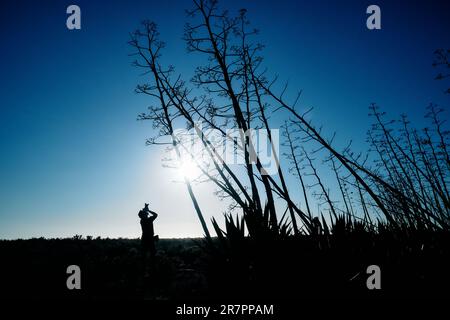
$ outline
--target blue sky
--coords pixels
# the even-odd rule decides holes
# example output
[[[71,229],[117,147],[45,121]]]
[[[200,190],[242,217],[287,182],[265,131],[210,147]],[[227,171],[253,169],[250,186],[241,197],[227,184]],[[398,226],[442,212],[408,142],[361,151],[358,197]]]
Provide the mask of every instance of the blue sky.
[[[183,185],[172,183],[177,174],[161,167],[161,150],[145,146],[145,138],[151,136],[151,123],[136,122],[136,115],[150,104],[144,97],[134,94],[134,86],[143,80],[131,65],[130,49],[127,44],[128,36],[145,18],[158,23],[162,37],[167,44],[163,60],[171,63],[188,79],[200,57],[188,54],[181,39],[185,20],[184,9],[190,8],[190,1],[45,1],[2,1],[0,13],[1,54],[0,67],[0,238],[57,237],[77,234],[116,237],[139,237],[139,226],[136,214],[145,202],[150,202],[152,208],[160,213],[157,229],[161,237],[201,236],[201,228]],[[234,12],[243,7],[248,8],[250,21],[261,31],[260,40],[266,44],[265,61],[271,72],[290,82],[293,92],[303,89],[302,106],[314,106],[313,119],[316,124],[323,124],[327,132],[337,131],[340,141],[352,139],[361,144],[370,123],[367,106],[374,101],[394,117],[406,112],[419,127],[424,126],[423,117],[424,109],[431,101],[448,107],[449,97],[442,93],[447,88],[433,79],[437,72],[431,66],[435,48],[450,48],[450,4],[445,1],[270,1],[243,0],[222,2],[222,6]],[[207,217],[222,214],[223,206],[211,193],[210,188],[206,185],[195,187]],[[66,7],[71,4],[79,4],[82,14],[82,30],[69,31],[66,27]],[[370,31],[366,28],[366,7],[371,4],[379,4],[382,15],[382,30]]]

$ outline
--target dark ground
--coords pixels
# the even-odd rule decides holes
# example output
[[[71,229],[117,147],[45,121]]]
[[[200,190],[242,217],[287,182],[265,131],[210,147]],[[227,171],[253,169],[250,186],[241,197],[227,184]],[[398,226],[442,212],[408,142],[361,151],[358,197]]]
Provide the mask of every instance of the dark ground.
[[[222,298],[258,298],[287,299],[333,297],[345,298],[386,297],[400,298],[404,297],[423,298],[437,297],[448,298],[450,285],[449,236],[445,234],[411,241],[407,243],[379,236],[375,239],[365,237],[325,238],[315,239],[307,238],[287,240],[270,244],[241,243],[230,252],[219,251],[213,252],[203,250],[198,244],[202,243],[202,239],[161,239],[157,244],[158,250],[154,272],[144,275],[139,239],[42,239],[0,241],[0,268],[2,297],[107,299],[114,298],[164,300],[180,299],[199,300]],[[367,278],[366,267],[372,264],[380,265],[382,290],[368,290],[365,283]],[[66,268],[70,265],[78,265],[81,269],[81,290],[68,290],[66,286]]]
[[[166,299],[179,294],[197,292],[204,284],[192,283],[197,277],[199,282],[204,279],[199,272],[201,255],[193,239],[163,239],[158,241],[157,268],[157,276],[144,278],[139,239],[40,239],[0,241],[0,248],[2,284],[2,295],[12,297],[41,298],[81,298],[86,299],[119,298],[140,299],[144,298],[153,299]],[[70,265],[78,265],[81,270],[81,290],[68,290],[66,286],[67,275],[66,268]]]

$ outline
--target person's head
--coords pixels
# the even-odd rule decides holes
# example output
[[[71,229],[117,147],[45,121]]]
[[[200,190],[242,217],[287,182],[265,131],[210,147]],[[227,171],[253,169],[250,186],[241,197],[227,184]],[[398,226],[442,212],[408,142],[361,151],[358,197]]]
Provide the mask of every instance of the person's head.
[[[148,212],[143,211],[145,210],[140,210],[138,214],[138,215],[140,219],[144,219],[148,217]]]
[[[149,204],[147,203],[145,203],[144,209],[148,209]]]

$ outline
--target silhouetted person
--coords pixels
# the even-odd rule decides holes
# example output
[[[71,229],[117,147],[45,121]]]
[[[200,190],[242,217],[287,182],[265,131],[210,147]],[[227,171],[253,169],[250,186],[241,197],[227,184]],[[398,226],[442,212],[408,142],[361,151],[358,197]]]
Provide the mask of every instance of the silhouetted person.
[[[138,215],[141,219],[140,222],[142,230],[141,244],[143,252],[144,266],[146,266],[147,258],[147,253],[150,253],[151,260],[152,266],[156,252],[155,243],[155,239],[153,223],[156,218],[157,218],[158,214],[148,209],[149,204],[145,203],[144,208],[140,210]]]

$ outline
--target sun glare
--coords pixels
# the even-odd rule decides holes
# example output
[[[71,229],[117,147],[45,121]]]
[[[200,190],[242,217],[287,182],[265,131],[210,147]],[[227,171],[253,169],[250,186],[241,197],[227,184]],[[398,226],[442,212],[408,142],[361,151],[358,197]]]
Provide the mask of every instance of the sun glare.
[[[186,158],[181,161],[181,162],[178,168],[179,173],[181,177],[182,178],[186,177],[189,180],[193,180],[197,178],[201,173],[201,171],[196,164],[191,158]]]

